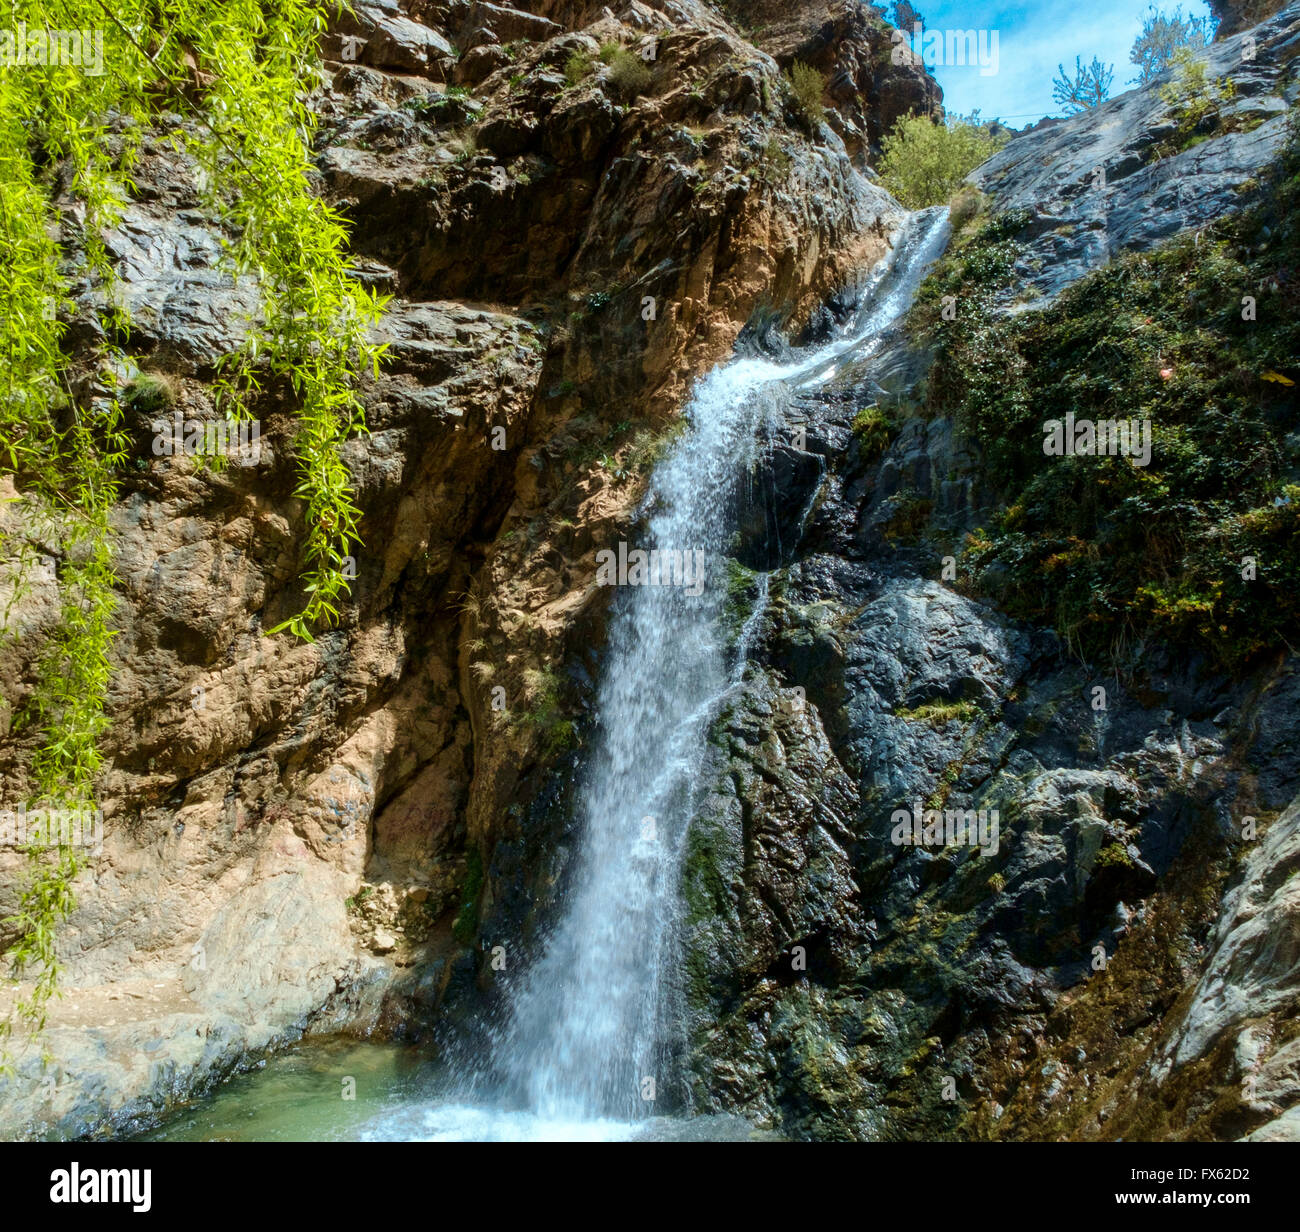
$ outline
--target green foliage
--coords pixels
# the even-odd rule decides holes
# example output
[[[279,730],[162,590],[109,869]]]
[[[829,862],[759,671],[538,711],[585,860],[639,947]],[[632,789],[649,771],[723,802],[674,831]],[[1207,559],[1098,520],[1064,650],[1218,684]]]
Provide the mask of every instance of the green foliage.
[[[609,79],[621,95],[626,99],[635,98],[649,88],[652,80],[652,73],[642,59],[630,50],[619,47],[606,62],[610,67]]]
[[[731,556],[725,560],[726,572],[726,595],[723,610],[723,618],[729,638],[734,641],[739,637],[752,613],[760,594],[759,575]]]
[[[567,84],[571,87],[578,85],[594,71],[594,64],[589,53],[581,49],[575,49],[566,60],[564,68],[564,74]]]
[[[892,133],[883,138],[879,172],[886,187],[906,207],[917,209],[946,202],[969,173],[999,150],[1009,140],[1006,134],[995,135],[985,126],[959,120],[940,122],[929,117],[914,115],[900,118]]]
[[[1069,288],[1046,310],[1009,317],[992,309],[1014,291],[1015,232],[1024,219],[994,219],[951,256],[922,289],[918,314],[928,314],[940,351],[929,392],[935,408],[953,408],[983,450],[987,473],[999,476],[1005,508],[965,545],[962,575],[1017,616],[1054,625],[1077,654],[1130,670],[1148,642],[1159,640],[1229,669],[1280,648],[1300,625],[1300,487],[1293,480],[1300,459],[1294,434],[1300,342],[1300,127],[1293,118],[1291,139],[1256,208],[1151,253],[1127,255]],[[1044,421],[1068,413],[1089,420],[1150,419],[1154,444],[1149,467],[1122,456],[1044,457]],[[945,294],[959,295],[958,320],[941,322],[937,302]],[[1256,297],[1258,320],[1243,319],[1242,296]]]
[[[978,719],[981,713],[979,707],[970,701],[963,700],[954,702],[945,702],[939,701],[924,703],[912,709],[900,709],[894,712],[896,717],[915,722],[924,722],[936,727],[942,727],[953,720],[964,723]]]
[[[952,197],[949,206],[949,222],[954,233],[960,232],[983,213],[987,206],[987,199],[983,193],[971,185],[963,184]]]
[[[462,888],[461,903],[452,925],[453,936],[463,945],[472,945],[477,927],[477,920],[484,881],[483,863],[479,852],[476,848],[469,851],[465,880]]]
[[[103,73],[75,63],[11,66],[0,73],[0,463],[23,494],[25,519],[59,561],[60,622],[39,657],[36,686],[20,719],[36,727],[40,741],[28,773],[28,793],[41,806],[91,808],[99,762],[115,598],[109,522],[128,448],[118,397],[74,397],[65,378],[64,317],[70,314],[69,282],[89,282],[105,306],[99,311],[110,338],[127,328],[102,237],[123,214],[142,137],[162,128],[196,163],[207,204],[225,228],[230,269],[256,278],[262,304],[244,345],[224,363],[217,393],[230,416],[248,416],[268,380],[286,380],[298,412],[296,495],[306,504],[305,607],[281,627],[310,638],[312,625],[334,621],[347,583],[342,567],[357,539],[358,512],[338,446],[364,427],[355,383],[382,355],[367,338],[383,303],[350,277],[342,220],[311,192],[313,120],[306,98],[317,79],[317,43],[334,6],[317,0],[157,0],[144,8],[124,0],[11,0],[7,27],[102,32]],[[15,974],[36,968],[35,992],[19,1006],[19,1017],[39,1029],[58,973],[53,931],[72,905],[73,850],[32,848],[32,879],[10,921],[18,936],[8,952]],[[127,393],[137,404],[167,399],[166,380],[139,378]],[[65,192],[78,204],[78,222],[51,204],[55,192]],[[21,571],[31,554],[26,543],[7,542],[4,549]],[[107,343],[99,360],[106,375],[116,357]]]
[[[772,136],[765,145],[761,156],[759,176],[765,183],[774,184],[783,182],[789,174],[793,161],[790,154],[776,136]]]
[[[1159,87],[1160,98],[1169,108],[1178,124],[1177,132],[1161,149],[1162,154],[1172,154],[1192,143],[1197,132],[1208,118],[1217,115],[1221,106],[1235,97],[1235,83],[1225,78],[1210,80],[1206,60],[1181,47],[1171,56],[1175,70],[1172,80]]]
[[[1130,53],[1130,61],[1140,69],[1134,84],[1147,84],[1155,77],[1172,67],[1177,53],[1185,49],[1193,53],[1208,46],[1213,37],[1216,21],[1210,16],[1196,17],[1183,15],[1181,5],[1172,13],[1165,13],[1152,5],[1144,21],[1142,31],[1135,41]]]
[[[1053,80],[1053,100],[1065,109],[1068,114],[1075,114],[1098,106],[1109,98],[1114,76],[1113,66],[1105,65],[1096,56],[1087,67],[1083,65],[1080,57],[1076,57],[1076,66],[1073,77],[1068,76],[1062,64],[1058,64],[1058,77]]]
[[[853,419],[851,426],[854,435],[858,442],[864,458],[869,461],[877,458],[884,452],[894,427],[889,417],[878,405],[873,404],[860,410]]]
[[[141,372],[127,384],[122,401],[139,413],[148,415],[166,411],[175,406],[180,394],[179,384],[175,378],[164,373]]]
[[[576,724],[564,715],[560,695],[560,679],[552,668],[525,672],[525,684],[532,704],[520,719],[523,726],[536,730],[540,735],[543,755],[554,758],[578,744],[578,734]]]
[[[1099,870],[1110,867],[1133,868],[1134,862],[1125,845],[1118,840],[1109,844],[1098,853],[1094,862],[1094,870]]]
[[[825,110],[822,100],[825,88],[825,77],[818,69],[804,62],[796,60],[784,76],[793,94],[797,108],[806,121],[814,128],[824,120]]]

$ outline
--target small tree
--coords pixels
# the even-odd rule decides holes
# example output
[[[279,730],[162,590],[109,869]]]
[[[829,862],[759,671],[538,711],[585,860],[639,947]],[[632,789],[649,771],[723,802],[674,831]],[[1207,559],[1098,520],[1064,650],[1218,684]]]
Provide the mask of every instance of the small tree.
[[[1175,50],[1171,62],[1175,71],[1170,81],[1160,86],[1159,95],[1178,122],[1178,131],[1165,154],[1186,147],[1207,117],[1217,113],[1222,105],[1236,96],[1235,83],[1229,78],[1209,79],[1206,59],[1196,56],[1186,47]]]
[[[1073,79],[1068,77],[1062,63],[1058,65],[1059,74],[1053,83],[1053,97],[1055,102],[1066,108],[1068,114],[1075,114],[1097,106],[1109,98],[1114,74],[1113,65],[1104,65],[1095,55],[1089,66],[1082,65],[1081,57],[1076,56],[1076,67]]]
[[[983,124],[956,117],[940,123],[925,115],[900,118],[892,133],[883,139],[879,172],[885,185],[904,206],[915,209],[946,202],[968,174],[1003,146],[1009,138],[1006,133],[996,134]]]
[[[814,128],[824,120],[825,110],[822,100],[825,84],[825,77],[818,69],[804,62],[795,60],[787,75],[787,81],[793,92],[798,110]]]
[[[1218,24],[1212,16],[1198,17],[1184,16],[1181,6],[1170,15],[1152,5],[1144,21],[1142,32],[1134,44],[1130,54],[1130,61],[1138,67],[1139,76],[1133,80],[1133,84],[1147,84],[1155,77],[1173,67],[1175,53],[1180,50],[1195,52],[1207,46],[1211,42]]]

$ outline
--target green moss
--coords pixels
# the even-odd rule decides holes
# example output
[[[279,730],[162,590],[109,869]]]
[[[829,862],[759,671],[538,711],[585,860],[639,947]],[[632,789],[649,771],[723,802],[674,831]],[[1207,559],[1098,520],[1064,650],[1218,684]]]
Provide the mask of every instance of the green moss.
[[[941,727],[952,721],[969,722],[981,716],[980,708],[971,701],[962,700],[954,702],[937,701],[925,703],[913,709],[900,709],[895,711],[895,716],[914,722],[925,722],[937,727]]]
[[[852,422],[851,427],[865,460],[872,461],[877,460],[887,447],[893,427],[890,417],[878,405],[873,403],[857,412]]]
[[[472,944],[477,928],[480,903],[484,881],[482,858],[477,849],[472,849],[467,858],[466,873],[461,892],[461,904],[452,925],[453,936],[464,945]]]
[[[717,847],[719,839],[716,822],[699,816],[692,823],[688,832],[682,874],[683,897],[686,907],[686,921],[688,925],[701,923],[716,918],[724,908],[726,900],[726,887],[718,868]]]
[[[1099,852],[1094,862],[1094,871],[1109,867],[1116,867],[1131,868],[1135,866],[1125,844],[1115,840]]]
[[[729,636],[733,640],[739,636],[758,598],[758,574],[733,558],[728,558],[726,562],[726,595],[723,617]]]

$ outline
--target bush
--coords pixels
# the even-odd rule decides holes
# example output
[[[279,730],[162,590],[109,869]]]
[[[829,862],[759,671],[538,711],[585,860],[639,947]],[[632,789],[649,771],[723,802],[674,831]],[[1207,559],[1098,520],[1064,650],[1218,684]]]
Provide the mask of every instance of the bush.
[[[564,74],[568,85],[572,87],[577,85],[595,70],[591,56],[585,50],[577,49],[572,52],[565,63]]]
[[[793,160],[779,139],[773,135],[768,141],[763,150],[760,162],[759,177],[766,183],[777,183],[785,179],[789,174]]]
[[[824,121],[825,111],[822,101],[825,85],[825,77],[816,68],[801,61],[795,61],[786,75],[786,79],[793,93],[797,107],[801,115],[814,127]]]
[[[984,211],[987,203],[983,193],[972,186],[963,184],[950,201],[950,223],[954,233],[961,231]]]
[[[1196,56],[1186,48],[1180,48],[1172,57],[1175,70],[1173,79],[1159,88],[1160,97],[1178,122],[1178,130],[1163,153],[1173,153],[1191,143],[1203,121],[1218,112],[1222,104],[1235,97],[1235,84],[1229,79],[1212,80],[1208,77],[1206,60]]]
[[[180,385],[174,377],[166,374],[142,371],[130,381],[125,391],[123,401],[137,411],[147,415],[172,408],[180,397]]]
[[[859,442],[864,457],[870,462],[881,455],[886,448],[892,428],[889,418],[877,405],[873,404],[859,411],[852,420],[852,431]]]
[[[995,135],[985,126],[962,120],[939,122],[927,116],[914,116],[901,118],[891,134],[883,139],[879,172],[885,185],[904,206],[917,209],[946,202],[968,174],[1004,146],[1009,138],[1005,134]]]
[[[623,97],[629,99],[634,98],[645,91],[650,85],[652,78],[650,70],[636,54],[626,49],[619,47],[606,62],[610,65],[609,79]]]

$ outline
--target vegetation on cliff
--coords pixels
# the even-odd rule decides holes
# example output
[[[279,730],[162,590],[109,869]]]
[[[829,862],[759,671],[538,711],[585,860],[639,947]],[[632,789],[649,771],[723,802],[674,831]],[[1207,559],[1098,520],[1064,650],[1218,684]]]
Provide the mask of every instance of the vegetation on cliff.
[[[957,410],[962,424],[979,442],[1006,504],[991,524],[971,536],[964,551],[965,576],[1017,616],[1053,624],[1079,654],[1128,664],[1149,639],[1200,651],[1220,665],[1233,666],[1280,646],[1300,619],[1300,502],[1293,431],[1300,333],[1295,270],[1300,263],[1300,127],[1293,122],[1291,137],[1256,206],[1151,252],[1128,254],[1071,287],[1046,309],[1010,315],[995,309],[1016,291],[1016,236],[1026,219],[1009,215],[972,225],[924,288],[918,315],[934,331],[941,349],[928,396],[935,410]],[[1045,425],[1069,416],[1076,422],[1150,423],[1150,461],[1124,456],[1046,456]]]
[[[301,636],[337,617],[359,516],[338,446],[365,427],[355,382],[381,358],[367,335],[383,304],[350,278],[341,221],[311,190],[313,116],[305,101],[317,78],[317,42],[332,6],[312,0],[165,0],[143,16],[136,6],[104,0],[26,0],[9,6],[15,29],[30,31],[22,62],[0,72],[0,265],[4,286],[0,334],[0,465],[27,500],[26,540],[4,545],[19,567],[14,599],[31,584],[36,542],[52,553],[60,595],[59,623],[38,659],[38,683],[18,718],[40,731],[27,793],[35,804],[93,810],[115,600],[109,519],[128,446],[114,374],[129,354],[131,330],[103,237],[127,208],[143,135],[162,128],[193,159],[212,214],[225,225],[231,271],[256,279],[262,305],[242,347],[228,358],[217,390],[230,418],[252,417],[251,403],[271,380],[288,382],[297,414],[298,495],[306,507],[304,606],[284,626]],[[12,921],[19,938],[8,952],[15,972],[37,969],[35,992],[19,1007],[22,1018],[39,1027],[56,977],[53,927],[70,909],[76,851],[48,836],[30,845],[34,876]],[[78,308],[71,291],[88,281],[101,297],[106,342],[96,357],[90,396],[73,392],[66,336]]]

